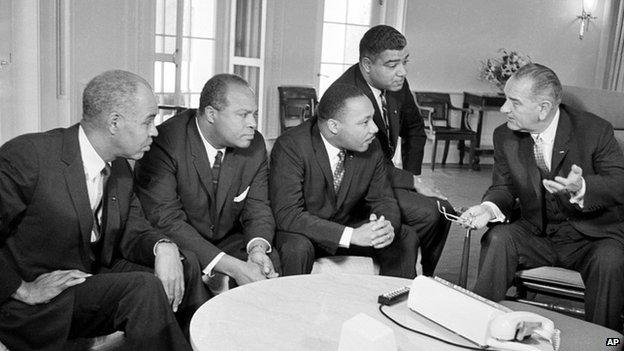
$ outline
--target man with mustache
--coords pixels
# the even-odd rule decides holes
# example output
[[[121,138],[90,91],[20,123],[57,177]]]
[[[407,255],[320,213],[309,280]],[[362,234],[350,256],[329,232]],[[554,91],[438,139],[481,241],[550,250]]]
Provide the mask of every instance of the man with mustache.
[[[68,339],[109,334],[116,330],[124,331],[126,346],[131,349],[168,350],[191,350],[172,312],[179,311],[188,322],[194,310],[208,298],[201,280],[199,264],[191,252],[180,252],[174,243],[149,225],[134,194],[132,172],[127,159],[139,159],[150,147],[151,139],[158,134],[153,122],[158,109],[150,85],[142,78],[129,72],[116,70],[105,72],[89,81],[83,93],[83,117],[79,124],[46,132],[23,135],[7,142],[0,149],[0,331],[0,340],[12,350],[64,350]]]
[[[474,289],[475,293],[496,301],[504,298],[517,270],[545,266],[556,266],[579,271],[585,285],[585,315],[587,320],[616,330],[622,331],[621,313],[624,306],[624,210],[624,157],[609,123],[593,114],[561,105],[562,87],[557,75],[547,67],[534,63],[521,67],[507,82],[505,88],[506,101],[501,110],[508,120],[494,131],[495,164],[493,171],[493,183],[484,195],[482,203],[468,209],[462,216],[472,227],[483,228],[490,222],[504,222],[489,230],[482,238],[478,277]],[[509,221],[517,199],[519,204],[519,218]]]
[[[426,185],[420,178],[424,147],[426,140],[423,119],[415,104],[413,96],[406,78],[409,53],[406,48],[407,42],[404,36],[394,28],[386,25],[379,25],[369,29],[362,38],[359,45],[360,59],[332,84],[345,84],[355,86],[361,89],[369,99],[374,108],[374,121],[379,130],[377,137],[389,166],[392,187],[405,223],[413,228],[418,234],[422,257],[421,261],[424,275],[432,276],[443,249],[451,224],[438,213],[436,200],[440,201],[449,212],[454,213],[453,208],[439,191]],[[402,157],[403,169],[394,167],[393,157]],[[401,155],[395,155],[400,137]]]
[[[192,251],[197,255],[206,278],[218,273],[231,277],[239,285],[278,276],[279,259],[272,247],[275,225],[268,200],[268,172],[266,147],[262,135],[256,131],[257,106],[254,94],[245,80],[233,74],[219,74],[208,80],[201,92],[198,110],[189,109],[171,118],[159,126],[159,134],[150,150],[135,168],[139,197],[152,224],[170,234],[181,247]]]
[[[335,84],[326,91],[319,104],[317,116],[281,135],[277,140],[272,150],[270,180],[271,205],[277,222],[276,244],[282,259],[282,268],[285,275],[306,274],[311,272],[315,258],[342,254],[373,256],[379,261],[381,274],[409,278],[416,276],[415,264],[418,237],[411,229],[401,225],[401,216],[387,176],[387,166],[380,146],[375,136],[378,129],[373,120],[374,109],[371,103],[359,88],[348,85]]]

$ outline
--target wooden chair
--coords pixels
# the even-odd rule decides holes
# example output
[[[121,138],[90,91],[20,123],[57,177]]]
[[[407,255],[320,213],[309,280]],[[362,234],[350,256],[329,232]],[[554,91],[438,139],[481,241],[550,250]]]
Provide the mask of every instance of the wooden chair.
[[[302,123],[309,118],[314,115],[317,103],[317,95],[315,89],[312,87],[298,86],[278,86],[280,113],[280,125],[281,127],[280,134],[286,130]]]
[[[470,164],[472,164],[474,157],[474,146],[477,140],[477,133],[470,128],[468,117],[471,112],[471,109],[460,108],[453,106],[450,99],[450,95],[445,93],[425,92],[414,92],[417,107],[427,115],[426,121],[428,138],[433,141],[432,149],[431,166],[432,172],[435,168],[437,142],[440,140],[445,141],[445,146],[441,165],[445,165],[447,158],[449,145],[451,140],[458,140],[459,158],[459,164],[462,165],[465,152],[465,141],[469,140],[471,144],[469,155]],[[451,111],[457,111],[461,112],[461,119],[459,127],[453,127],[451,123]]]

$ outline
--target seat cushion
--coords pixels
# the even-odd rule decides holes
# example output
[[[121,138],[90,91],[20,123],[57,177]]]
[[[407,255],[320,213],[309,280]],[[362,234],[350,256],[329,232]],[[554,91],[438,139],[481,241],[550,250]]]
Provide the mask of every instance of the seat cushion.
[[[579,272],[558,267],[545,266],[521,271],[517,272],[517,277],[523,280],[535,281],[564,286],[581,290],[585,290],[585,287]]]

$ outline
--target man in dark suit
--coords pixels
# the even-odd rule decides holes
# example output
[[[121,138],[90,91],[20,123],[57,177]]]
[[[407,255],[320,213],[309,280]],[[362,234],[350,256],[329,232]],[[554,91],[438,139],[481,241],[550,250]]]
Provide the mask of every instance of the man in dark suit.
[[[335,84],[326,91],[318,107],[318,116],[285,133],[278,138],[272,150],[270,180],[271,204],[277,223],[276,245],[282,259],[282,268],[285,275],[310,273],[315,257],[342,254],[363,254],[375,256],[380,264],[381,274],[411,278],[415,276],[417,236],[411,229],[401,225],[400,213],[390,185],[385,158],[375,135],[377,128],[373,120],[373,106],[360,89],[353,86]]]
[[[210,277],[215,271],[231,277],[240,285],[277,276],[275,267],[279,267],[279,259],[272,248],[275,225],[269,205],[267,180],[268,172],[266,147],[262,135],[256,131],[257,106],[253,92],[245,80],[233,74],[221,74],[213,77],[203,86],[198,110],[187,110],[163,123],[152,148],[137,164],[135,171],[138,187],[137,191],[147,216],[154,226],[168,232],[181,247],[193,251],[198,258],[205,274]]]
[[[449,222],[438,213],[436,201],[439,200],[449,213],[454,213],[453,208],[439,191],[426,185],[420,178],[424,147],[426,140],[423,119],[417,108],[406,77],[407,73],[406,66],[409,54],[405,47],[407,43],[405,37],[394,28],[384,25],[378,25],[368,30],[359,43],[360,61],[351,67],[332,84],[345,84],[355,86],[362,90],[374,106],[374,121],[379,130],[377,137],[389,166],[393,189],[405,222],[418,232],[422,254],[423,275],[432,275],[442,252],[450,226]],[[394,166],[393,157],[402,157],[403,170]],[[400,138],[401,155],[395,155]]]
[[[83,117],[80,123],[69,128],[20,136],[4,144],[0,151],[0,276],[0,340],[12,350],[62,350],[68,338],[104,335],[117,330],[124,331],[129,349],[172,350],[190,350],[172,312],[185,307],[182,300],[196,304],[195,308],[206,299],[207,293],[193,288],[202,288],[198,262],[192,255],[181,261],[177,246],[149,225],[133,192],[132,171],[126,159],[138,159],[150,146],[151,138],[157,134],[153,121],[158,107],[148,82],[126,71],[108,71],[94,78],[85,88],[83,96]],[[144,266],[154,267],[154,274],[145,272],[148,268]],[[183,270],[194,279],[185,278]]]
[[[506,222],[492,228],[483,236],[478,278],[473,291],[491,300],[501,300],[512,283],[516,270],[542,266],[558,266],[579,271],[586,287],[585,298],[586,320],[622,331],[620,318],[624,302],[624,158],[615,138],[612,126],[604,120],[590,113],[571,109],[561,104],[562,85],[553,70],[538,64],[530,64],[519,69],[505,86],[506,102],[500,109],[507,117],[507,122],[496,129],[494,135],[495,163],[493,173],[493,183],[484,196],[483,203],[468,210],[461,216],[478,229],[490,222]],[[519,199],[520,219],[507,223],[517,199]]]

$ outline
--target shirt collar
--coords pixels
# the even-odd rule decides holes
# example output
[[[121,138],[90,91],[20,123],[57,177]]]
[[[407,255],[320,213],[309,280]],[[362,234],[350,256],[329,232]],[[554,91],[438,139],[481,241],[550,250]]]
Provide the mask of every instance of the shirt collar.
[[[540,133],[531,133],[532,138],[535,140],[539,137],[544,142],[549,144],[553,144],[555,139],[558,123],[560,116],[560,109],[558,108],[553,119],[546,129]]]
[[[382,90],[376,88],[371,85],[367,83],[367,84],[370,88],[373,93],[373,95],[377,98],[375,99],[379,99],[381,94],[382,94]]]
[[[200,137],[204,146],[206,150],[210,165],[212,166],[212,164],[219,150],[223,153],[222,157],[222,162],[225,156],[226,148],[217,149],[211,145],[203,134],[200,127],[199,128],[198,118],[198,114],[195,118],[195,123],[200,135]]]
[[[96,151],[86,135],[82,126],[79,125],[78,137],[80,150],[84,169],[87,179],[92,179],[100,175],[102,170],[106,165],[106,163]]]
[[[336,147],[329,143],[322,133],[321,132],[321,137],[325,146],[328,156],[331,162],[337,158],[340,151],[340,149]]]

